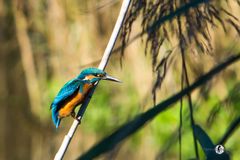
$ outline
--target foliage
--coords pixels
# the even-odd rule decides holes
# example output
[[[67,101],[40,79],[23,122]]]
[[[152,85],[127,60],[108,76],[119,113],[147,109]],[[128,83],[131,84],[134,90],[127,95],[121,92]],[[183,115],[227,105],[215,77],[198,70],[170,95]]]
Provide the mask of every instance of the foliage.
[[[155,1],[151,0],[150,1],[142,0],[133,0],[128,16],[125,21],[121,35],[123,47],[122,53],[124,52],[124,48],[129,39],[133,24],[140,15],[142,15],[142,23],[141,21],[142,31],[140,35],[147,33],[147,36],[145,48],[146,55],[149,48],[152,59],[152,66],[153,70],[156,74],[156,79],[152,93],[155,101],[156,88],[160,88],[167,71],[166,66],[169,55],[169,51],[165,52],[164,58],[159,58],[160,50],[164,43],[171,44],[172,48],[176,47],[176,46],[180,48],[181,53],[185,53],[189,48],[190,52],[213,54],[211,30],[221,26],[225,32],[227,32],[226,25],[230,25],[240,36],[240,27],[238,19],[231,13],[231,9],[228,4],[228,1],[200,0],[187,1],[173,0],[165,0],[163,1],[159,0]],[[177,40],[177,45],[173,42]]]
[[[179,113],[179,104],[175,103],[171,108],[165,106],[168,110],[158,114],[152,103],[151,92],[155,97],[155,101],[157,105],[185,88],[189,88],[197,79],[219,64],[226,60],[233,53],[239,53],[239,0],[132,0],[132,6],[122,30],[122,40],[117,43],[120,47],[116,47],[106,71],[124,82],[120,85],[101,82],[96,91],[80,127],[77,132],[64,159],[73,159],[80,154],[84,155],[93,149],[103,137],[114,134],[114,131],[119,131],[121,125],[133,122],[137,116],[153,110],[154,119],[145,123],[141,129],[128,128],[135,133],[130,135],[125,134],[124,141],[119,141],[105,154],[97,158],[104,159],[184,159],[195,158],[193,145],[192,132],[193,127],[190,121],[190,114],[194,119],[194,125],[198,124],[211,140],[215,144],[223,143],[232,160],[239,159],[240,146],[238,141],[240,132],[239,127],[239,62],[233,65],[214,77],[187,96],[191,101],[182,100],[181,115]],[[1,109],[0,116],[0,136],[0,159],[44,159],[54,156],[62,139],[74,119],[70,118],[64,119],[63,124],[57,131],[51,121],[49,106],[54,97],[64,83],[77,75],[83,68],[97,66],[107,43],[118,14],[121,1],[117,0],[67,0],[12,1],[2,0],[0,4],[0,71],[1,75],[0,98]],[[205,157],[197,136],[199,159],[204,159]],[[124,57],[119,54],[120,49],[124,50]],[[191,115],[188,107],[192,102],[192,110]],[[122,60],[122,69],[119,65],[119,56]],[[107,142],[107,147],[113,143]],[[177,120],[180,115],[182,120]],[[189,85],[185,80],[189,79]],[[181,143],[178,141],[181,135]],[[37,84],[38,88],[32,84]]]
[[[88,159],[92,159],[112,149],[119,143],[140,129],[148,122],[154,118],[160,113],[167,109],[173,104],[179,100],[185,95],[197,88],[201,85],[205,83],[215,75],[224,69],[229,65],[233,63],[238,60],[239,60],[240,56],[240,55],[238,55],[230,58],[225,62],[216,67],[198,79],[197,81],[187,88],[174,95],[168,99],[158,104],[147,111],[138,115],[132,120],[124,124],[118,129],[109,136],[105,138],[97,144],[91,148],[88,152],[79,157],[78,159],[84,160]],[[195,126],[194,130],[197,132],[197,136],[199,141],[200,141],[203,148],[207,145],[209,146],[207,147],[213,148],[213,144],[208,140],[202,130]],[[206,152],[206,156],[208,156],[208,152]],[[202,141],[206,140],[206,142]]]

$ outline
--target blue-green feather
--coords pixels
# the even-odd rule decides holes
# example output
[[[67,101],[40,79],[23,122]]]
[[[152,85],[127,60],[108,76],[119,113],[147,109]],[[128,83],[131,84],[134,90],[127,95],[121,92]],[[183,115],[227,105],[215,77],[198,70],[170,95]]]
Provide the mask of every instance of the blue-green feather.
[[[52,118],[54,125],[55,123],[56,128],[58,128],[60,124],[61,119],[59,118],[58,117],[58,113],[57,106],[53,104],[51,105],[52,109]]]
[[[58,93],[57,95],[54,99],[51,105],[52,113],[52,117],[54,124],[58,127],[60,123],[60,119],[58,117],[58,112],[67,99],[71,97],[72,95],[78,91],[82,92],[80,91],[83,89],[80,89],[82,85],[82,81],[78,79],[75,78],[75,79],[68,81],[61,89]]]
[[[84,79],[85,77],[85,76],[89,75],[104,74],[105,76],[106,72],[104,72],[104,71],[97,68],[88,68],[86,69],[85,69],[79,74],[77,78],[80,79]]]
[[[88,75],[94,75],[101,74],[105,75],[106,73],[103,71],[97,68],[88,68],[86,69],[85,69],[75,78],[69,81],[63,86],[54,99],[52,103],[50,108],[52,109],[52,119],[56,127],[58,128],[59,125],[61,120],[62,119],[58,118],[58,113],[61,108],[66,101],[78,91],[81,92],[83,92],[83,87],[84,83],[95,83],[95,82],[100,80],[101,79],[96,77],[90,80],[84,80],[84,78]]]
[[[53,104],[57,105],[61,103],[72,95],[79,89],[81,84],[82,84],[82,81],[77,79],[73,79],[69,81],[68,81],[61,89],[58,93],[56,97],[54,98],[53,103]]]

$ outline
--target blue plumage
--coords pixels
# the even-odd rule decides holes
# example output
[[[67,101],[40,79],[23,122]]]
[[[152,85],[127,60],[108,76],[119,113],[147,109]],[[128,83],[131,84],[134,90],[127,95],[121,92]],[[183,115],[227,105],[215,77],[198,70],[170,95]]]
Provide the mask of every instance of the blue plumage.
[[[57,128],[59,128],[58,127],[60,123],[60,118],[58,116],[58,112],[59,110],[68,98],[70,98],[73,94],[79,90],[80,91],[82,81],[80,79],[76,79],[75,77],[75,79],[68,81],[61,89],[53,101],[51,105],[52,113],[52,117],[53,121]]]
[[[53,104],[57,105],[65,100],[69,97],[80,88],[81,82],[82,84],[81,80],[75,78],[71,80],[66,83],[61,89],[58,93],[53,102]]]
[[[51,105],[52,115],[52,119],[56,127],[57,128],[58,128],[60,124],[61,118],[63,118],[70,115],[70,114],[74,113],[74,109],[77,105],[82,103],[82,99],[83,100],[85,95],[88,91],[95,83],[96,82],[101,80],[101,79],[114,81],[116,82],[120,82],[119,80],[108,75],[103,71],[99,69],[95,68],[88,68],[84,70],[77,76],[77,77],[67,82],[60,90],[57,95],[54,99]]]
[[[51,105],[52,113],[52,118],[53,122],[57,129],[59,127],[61,119],[58,117],[58,112],[57,107],[58,109],[57,105],[53,104]]]
[[[105,76],[106,75],[106,71],[105,73],[104,71],[97,68],[88,68],[84,70],[78,75],[77,79],[78,78],[79,79],[83,79],[88,75],[94,75],[101,74]]]

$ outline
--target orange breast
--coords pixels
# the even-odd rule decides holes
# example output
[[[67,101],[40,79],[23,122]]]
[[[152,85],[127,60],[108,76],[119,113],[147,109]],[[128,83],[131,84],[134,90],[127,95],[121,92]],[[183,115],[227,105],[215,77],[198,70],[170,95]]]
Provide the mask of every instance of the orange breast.
[[[89,90],[92,86],[91,84],[85,84],[83,87],[83,93],[79,93],[79,92],[74,96],[67,102],[64,105],[59,111],[59,118],[67,117],[68,116],[73,112],[77,105],[82,103],[84,99],[86,94],[87,94]]]

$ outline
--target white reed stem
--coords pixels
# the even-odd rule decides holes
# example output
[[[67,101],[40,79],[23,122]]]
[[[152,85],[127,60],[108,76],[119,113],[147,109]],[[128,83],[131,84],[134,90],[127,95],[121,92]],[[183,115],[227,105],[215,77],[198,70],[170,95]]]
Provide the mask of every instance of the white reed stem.
[[[130,4],[131,0],[123,0],[123,1],[119,15],[114,28],[111,36],[101,61],[98,67],[99,69],[104,70],[108,62],[112,51],[116,41],[125,17]],[[67,135],[65,135],[65,137],[58,151],[55,156],[54,160],[62,160],[65,153],[77,128],[80,123],[82,118],[89,103],[92,95],[94,92],[95,88],[97,83],[93,89],[92,88],[87,98],[84,101],[81,107],[78,112],[76,121],[75,119]]]

